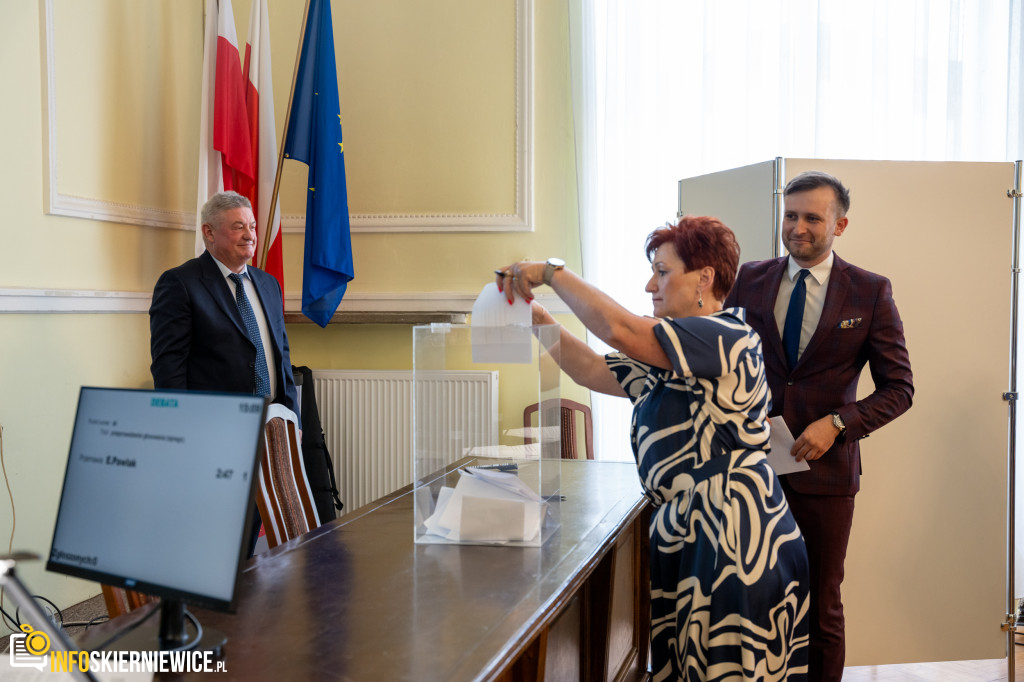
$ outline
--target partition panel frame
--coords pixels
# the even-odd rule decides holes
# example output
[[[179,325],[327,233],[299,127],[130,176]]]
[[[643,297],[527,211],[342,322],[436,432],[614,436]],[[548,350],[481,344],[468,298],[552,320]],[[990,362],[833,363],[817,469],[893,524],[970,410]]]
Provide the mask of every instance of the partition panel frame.
[[[904,324],[916,389],[913,408],[862,443],[863,469],[843,588],[847,631],[847,666],[933,661],[1006,658],[1008,645],[999,623],[1005,618],[1003,586],[1006,582],[1008,420],[1004,400],[1011,334],[1008,310],[1014,303],[1004,254],[1011,250],[1012,206],[1006,192],[1013,179],[1013,163],[828,160],[781,158],[769,163],[782,183],[756,178],[758,164],[679,181],[680,212],[735,216],[739,204],[764,208],[760,229],[747,218],[737,231],[743,262],[771,257],[778,247],[779,203],[771,204],[787,181],[804,170],[818,169],[837,175],[851,190],[850,227],[833,243],[836,253],[855,265],[889,277]],[[863,398],[873,386],[867,367],[858,392]]]

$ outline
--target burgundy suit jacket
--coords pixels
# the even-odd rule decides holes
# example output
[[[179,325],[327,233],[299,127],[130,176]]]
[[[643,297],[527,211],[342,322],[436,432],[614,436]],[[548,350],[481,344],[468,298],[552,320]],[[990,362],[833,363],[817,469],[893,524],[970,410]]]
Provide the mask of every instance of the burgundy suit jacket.
[[[893,298],[890,280],[847,263],[835,255],[819,324],[795,367],[789,368],[773,311],[781,281],[787,270],[789,256],[744,264],[724,305],[747,308],[747,322],[761,335],[767,377],[772,396],[771,416],[781,415],[796,438],[812,422],[836,410],[846,424],[846,431],[820,459],[809,462],[811,470],[786,475],[793,489],[804,494],[851,495],[859,491],[861,468],[859,441],[910,408],[914,391],[911,368],[901,320]],[[867,363],[876,389],[868,397],[856,401],[858,378]]]

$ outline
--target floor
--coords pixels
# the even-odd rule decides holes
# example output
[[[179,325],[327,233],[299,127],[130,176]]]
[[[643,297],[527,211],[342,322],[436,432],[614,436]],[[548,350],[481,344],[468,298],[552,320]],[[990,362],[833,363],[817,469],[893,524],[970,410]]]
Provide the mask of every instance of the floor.
[[[848,667],[844,670],[843,682],[1006,682],[1008,678],[1008,667],[1006,658],[988,660],[870,666]],[[1024,636],[1018,634],[1018,643],[1015,649],[1015,681],[1024,682]]]
[[[84,633],[89,623],[105,621],[107,610],[101,594],[80,603],[63,610],[62,614],[66,632],[74,639]],[[7,653],[9,646],[9,637],[5,636],[0,639],[0,653]],[[11,608],[9,612],[13,614],[15,609]]]
[[[1004,682],[1009,679],[1006,659],[990,660],[872,666],[849,667],[844,670],[843,682]],[[1015,675],[1024,675],[1024,666],[1021,666],[1021,673]]]

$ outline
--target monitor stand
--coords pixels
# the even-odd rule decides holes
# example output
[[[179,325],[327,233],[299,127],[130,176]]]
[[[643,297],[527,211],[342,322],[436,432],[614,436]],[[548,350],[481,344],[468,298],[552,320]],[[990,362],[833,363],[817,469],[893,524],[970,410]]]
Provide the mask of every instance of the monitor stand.
[[[151,616],[109,644],[105,649],[120,651],[167,651],[171,650],[210,651],[214,657],[220,657],[228,638],[220,631],[200,625],[197,620],[186,619],[184,605],[181,600],[169,599],[161,600],[159,623]]]

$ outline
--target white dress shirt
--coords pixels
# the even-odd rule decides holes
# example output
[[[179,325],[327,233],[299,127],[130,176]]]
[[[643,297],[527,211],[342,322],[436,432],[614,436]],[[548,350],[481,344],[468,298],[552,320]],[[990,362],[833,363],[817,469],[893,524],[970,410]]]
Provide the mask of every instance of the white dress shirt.
[[[834,254],[831,250],[826,259],[809,269],[809,275],[805,278],[806,298],[799,343],[798,358],[802,355],[818,324],[822,312],[831,270],[834,260]],[[790,299],[795,285],[795,279],[802,268],[789,256],[787,274],[782,278],[774,308],[774,312],[780,335],[783,333]]]
[[[275,357],[271,340],[271,335],[261,301],[255,289],[254,284],[247,272],[247,266],[243,266],[241,273],[246,295],[254,314],[260,334],[267,366],[271,391],[269,398],[272,402],[278,393]],[[228,277],[233,273],[230,269],[211,254],[222,274],[231,292],[233,298],[237,296],[234,281]]]

